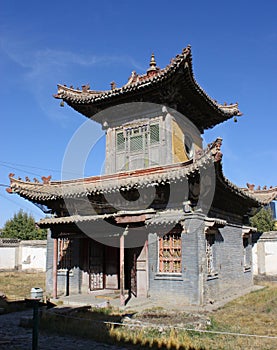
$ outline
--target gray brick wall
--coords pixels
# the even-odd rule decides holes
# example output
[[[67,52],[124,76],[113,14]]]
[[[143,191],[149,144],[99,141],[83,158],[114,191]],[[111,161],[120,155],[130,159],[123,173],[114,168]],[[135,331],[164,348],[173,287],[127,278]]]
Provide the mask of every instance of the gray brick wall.
[[[57,281],[57,295],[73,294],[77,294],[81,292],[81,271],[79,267],[79,240],[75,239],[73,243],[72,250],[72,267],[69,272],[65,270],[58,270]],[[53,294],[53,253],[54,241],[51,237],[51,232],[49,229],[47,237],[47,247],[46,270],[46,294],[51,295]]]
[[[178,300],[183,304],[196,305],[202,304],[203,289],[202,282],[202,278],[203,272],[201,266],[203,258],[202,254],[204,243],[204,217],[206,216],[200,214],[192,216],[185,221],[185,229],[181,236],[182,240],[182,273],[178,275],[176,274],[163,274],[158,272],[158,236],[154,233],[149,234],[148,240],[149,244],[149,295],[159,298],[167,298],[175,301]],[[165,228],[165,233],[167,232]]]
[[[215,253],[218,275],[216,279],[207,279],[205,284],[204,295],[205,302],[207,303],[233,296],[238,292],[253,285],[252,270],[244,271],[244,252],[242,236],[242,228],[237,225],[232,225],[230,224],[222,228],[218,229],[221,239],[216,241]],[[247,249],[251,250],[251,243]],[[250,262],[251,264],[251,257]]]
[[[182,234],[182,273],[179,275],[171,275],[158,273],[158,236],[154,233],[149,234],[149,294],[154,297],[172,300],[176,303],[177,299],[180,303],[192,305],[201,305],[214,302],[219,301],[227,297],[231,297],[252,285],[252,270],[244,271],[244,250],[242,236],[242,227],[235,225],[229,224],[222,228],[218,228],[215,234],[215,240],[213,248],[214,264],[217,274],[212,276],[208,276],[206,252],[206,240],[204,218],[206,217],[200,213],[194,214],[188,214],[183,224],[184,230]],[[251,249],[251,243],[246,249]]]
[[[182,244],[182,252],[183,258],[182,265],[183,273],[185,284],[185,291],[189,296],[189,304],[197,305],[201,305],[203,302],[203,266],[205,263],[205,247],[204,224],[204,220],[205,216],[201,214],[194,214],[192,215],[188,214],[185,220],[184,227],[185,231],[182,236],[183,239]]]
[[[191,305],[201,305],[218,301],[228,297],[234,296],[237,292],[249,287],[253,284],[252,277],[252,270],[245,271],[244,266],[244,250],[242,236],[242,227],[238,225],[227,224],[225,227],[217,229],[213,248],[214,264],[217,275],[212,276],[208,276],[206,252],[205,217],[202,213],[194,213],[187,215],[183,223],[182,242],[182,269],[180,274],[169,274],[159,273],[158,268],[159,257],[158,256],[158,241],[159,235],[153,230],[148,236],[149,295],[165,301],[167,300],[176,303]],[[72,268],[69,275],[65,271],[58,273],[58,294],[65,294],[68,289],[69,282],[69,294],[75,294],[83,292],[88,289],[82,286],[82,272],[79,267],[80,253],[80,240],[74,240],[72,260]],[[49,232],[48,237],[46,292],[52,294],[53,250],[53,241]],[[170,230],[165,227],[163,232],[166,233]],[[247,249],[251,251],[251,240]],[[160,226],[158,231],[161,232]]]

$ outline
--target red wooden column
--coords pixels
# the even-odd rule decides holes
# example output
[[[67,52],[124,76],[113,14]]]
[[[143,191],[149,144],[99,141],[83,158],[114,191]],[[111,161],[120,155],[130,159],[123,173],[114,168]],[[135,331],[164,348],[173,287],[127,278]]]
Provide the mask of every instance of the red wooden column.
[[[54,239],[53,252],[53,298],[56,299],[57,297],[57,274],[58,256],[58,239],[56,238]]]
[[[125,285],[124,266],[124,233],[123,233],[120,238],[120,303],[123,307],[125,304],[125,292],[124,294]]]
[[[127,224],[126,228],[120,237],[120,302],[123,307],[125,304],[125,284],[124,265],[124,235],[125,237],[128,233],[128,226]]]

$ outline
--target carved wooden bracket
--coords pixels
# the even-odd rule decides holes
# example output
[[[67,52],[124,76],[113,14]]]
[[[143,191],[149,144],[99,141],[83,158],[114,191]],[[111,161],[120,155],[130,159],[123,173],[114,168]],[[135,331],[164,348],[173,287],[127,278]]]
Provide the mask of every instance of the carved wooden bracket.
[[[228,221],[220,219],[214,218],[205,218],[205,234],[210,230],[212,229],[221,228],[225,226],[226,226],[227,222]]]

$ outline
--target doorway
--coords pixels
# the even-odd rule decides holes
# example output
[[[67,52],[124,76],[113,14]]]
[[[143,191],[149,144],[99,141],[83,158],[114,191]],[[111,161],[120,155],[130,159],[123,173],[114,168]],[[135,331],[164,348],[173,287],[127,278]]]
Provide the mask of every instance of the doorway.
[[[94,240],[90,239],[88,246],[88,259],[89,281],[89,290],[92,291],[104,289],[111,289],[115,290],[119,288],[119,249],[115,247],[106,246]]]

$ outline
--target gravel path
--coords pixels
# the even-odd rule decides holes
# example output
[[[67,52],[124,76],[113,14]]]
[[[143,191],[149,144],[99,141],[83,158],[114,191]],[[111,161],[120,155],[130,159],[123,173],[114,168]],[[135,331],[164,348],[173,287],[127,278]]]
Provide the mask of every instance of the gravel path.
[[[21,317],[28,316],[32,317],[32,310],[27,310],[29,311],[16,312],[8,314],[0,315],[0,350],[28,350],[32,349],[32,329],[21,327],[19,324]],[[59,349],[72,350],[80,349],[93,350],[101,350],[105,349],[116,350],[128,350],[128,347],[122,347],[100,343],[90,340],[75,337],[67,336],[51,335],[44,332],[39,332],[38,348],[41,350]]]

